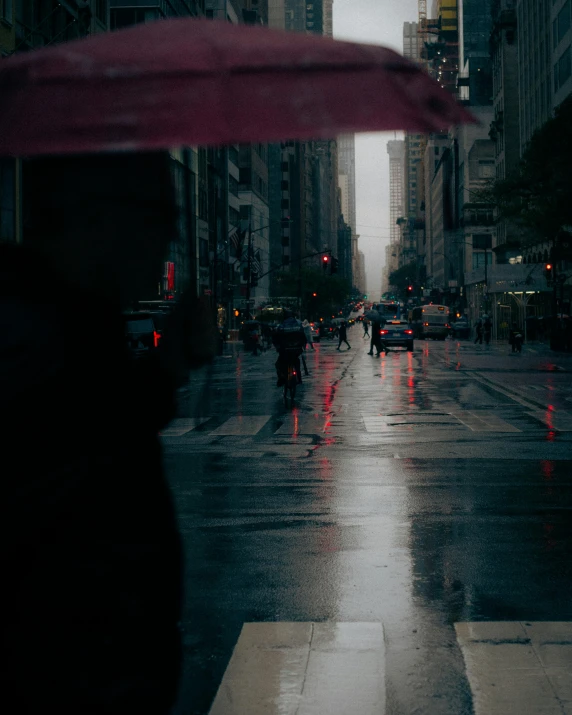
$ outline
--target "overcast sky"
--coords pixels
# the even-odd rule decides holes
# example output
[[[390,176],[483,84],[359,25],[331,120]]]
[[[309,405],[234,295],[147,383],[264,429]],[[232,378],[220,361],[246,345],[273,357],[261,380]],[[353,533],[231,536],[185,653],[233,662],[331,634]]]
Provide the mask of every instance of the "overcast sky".
[[[380,297],[381,271],[385,256],[385,246],[389,240],[389,165],[386,142],[394,137],[394,133],[356,134],[356,212],[357,231],[360,236],[359,248],[365,253],[368,295],[375,299]],[[403,22],[418,21],[418,0],[333,0],[333,29],[335,38],[385,45],[402,52],[402,38]]]

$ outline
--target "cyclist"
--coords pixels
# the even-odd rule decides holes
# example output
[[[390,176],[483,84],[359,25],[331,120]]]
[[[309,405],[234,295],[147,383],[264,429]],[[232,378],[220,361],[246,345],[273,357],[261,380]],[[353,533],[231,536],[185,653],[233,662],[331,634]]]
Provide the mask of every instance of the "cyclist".
[[[286,310],[284,313],[284,321],[277,329],[273,337],[273,342],[278,352],[278,358],[275,364],[278,378],[277,386],[285,385],[287,368],[290,361],[294,360],[295,365],[298,378],[298,383],[302,383],[300,364],[300,356],[305,348],[307,343],[305,333],[301,322],[296,319],[292,311]]]

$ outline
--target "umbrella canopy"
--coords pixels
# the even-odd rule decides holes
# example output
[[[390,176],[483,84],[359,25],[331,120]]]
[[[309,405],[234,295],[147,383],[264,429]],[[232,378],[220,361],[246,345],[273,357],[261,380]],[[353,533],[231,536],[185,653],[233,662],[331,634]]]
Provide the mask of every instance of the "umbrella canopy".
[[[475,120],[418,66],[384,47],[337,41],[330,38],[194,18],[183,18],[149,23],[0,59],[0,154],[23,155],[138,149],[157,149],[185,145],[215,145],[295,139],[331,138],[342,132],[402,129],[423,132],[441,131],[451,125]]]
[[[381,314],[378,311],[374,310],[370,310],[364,314],[364,317],[369,320],[373,322],[381,322],[382,318]]]

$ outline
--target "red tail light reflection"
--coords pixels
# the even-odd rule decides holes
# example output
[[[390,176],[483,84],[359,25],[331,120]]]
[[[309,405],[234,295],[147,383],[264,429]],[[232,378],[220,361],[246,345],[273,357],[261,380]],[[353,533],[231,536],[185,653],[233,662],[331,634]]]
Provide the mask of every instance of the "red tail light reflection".
[[[154,331],[153,335],[154,339],[154,347],[157,348],[160,340],[161,338],[161,333]]]

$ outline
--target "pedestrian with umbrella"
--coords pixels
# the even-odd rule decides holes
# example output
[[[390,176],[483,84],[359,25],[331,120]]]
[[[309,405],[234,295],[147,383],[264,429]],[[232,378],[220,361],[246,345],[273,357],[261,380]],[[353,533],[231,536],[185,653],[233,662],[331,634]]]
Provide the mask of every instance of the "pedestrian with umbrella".
[[[168,158],[131,154],[175,147],[330,138],[346,132],[397,130],[433,132],[474,119],[421,68],[387,48],[190,17],[143,24],[0,59],[0,156],[76,155],[74,160],[38,166],[40,209],[32,223],[37,245],[3,247],[0,352],[4,413],[11,415],[3,459],[12,471],[6,481],[6,538],[2,540],[3,612],[9,614],[3,632],[4,648],[11,655],[2,671],[3,698],[25,712],[159,715],[172,711],[180,672],[181,569],[179,539],[168,488],[163,478],[158,433],[175,413],[175,394],[190,365],[200,365],[212,357],[216,342],[210,339],[201,309],[189,310],[185,300],[149,360],[130,362],[124,343],[120,310],[138,291],[161,282],[161,265],[178,221]],[[43,426],[36,451],[21,441],[30,408]],[[64,450],[52,406],[70,417]],[[85,155],[96,152],[116,152],[102,163]]]
[[[371,328],[372,328],[370,344],[370,349],[367,355],[373,355],[373,349],[376,348],[376,356],[379,356],[381,351],[381,340],[380,331],[384,322],[384,321],[380,313],[376,309],[372,309],[365,314],[365,318],[371,320]]]

